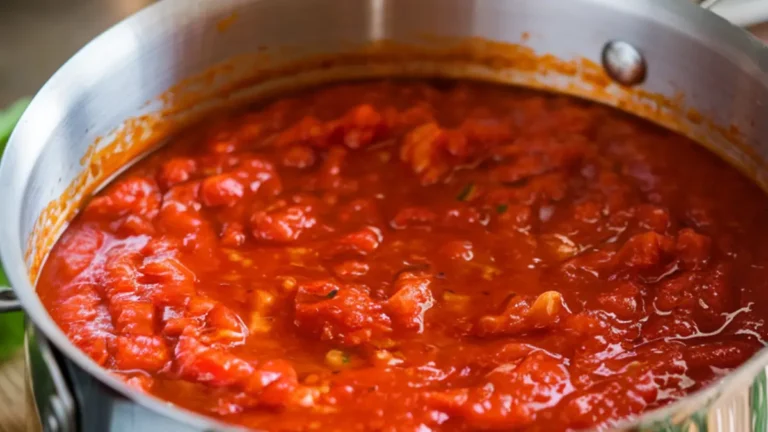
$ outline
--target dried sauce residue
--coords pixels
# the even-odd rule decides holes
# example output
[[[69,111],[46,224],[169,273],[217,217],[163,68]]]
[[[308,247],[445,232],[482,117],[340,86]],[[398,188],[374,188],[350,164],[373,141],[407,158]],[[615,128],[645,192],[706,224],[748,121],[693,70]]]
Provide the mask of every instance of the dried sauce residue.
[[[237,21],[238,17],[237,11],[233,13],[226,17],[218,21],[216,25],[217,31],[221,33],[225,32]]]

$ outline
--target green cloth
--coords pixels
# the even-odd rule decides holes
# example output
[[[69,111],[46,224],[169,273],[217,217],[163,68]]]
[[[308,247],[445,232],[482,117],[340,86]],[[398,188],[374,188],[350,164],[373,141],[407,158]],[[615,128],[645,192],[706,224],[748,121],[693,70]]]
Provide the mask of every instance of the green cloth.
[[[13,129],[29,103],[29,99],[23,99],[18,101],[3,111],[0,111],[0,154],[1,154]]]
[[[6,360],[16,352],[23,344],[24,332],[24,317],[22,312],[13,312],[11,313],[0,314],[0,361]],[[6,109],[0,112],[0,153],[1,155],[14,127],[29,103],[29,99],[23,99],[18,101]],[[0,266],[0,285],[7,287],[9,283],[5,274]]]

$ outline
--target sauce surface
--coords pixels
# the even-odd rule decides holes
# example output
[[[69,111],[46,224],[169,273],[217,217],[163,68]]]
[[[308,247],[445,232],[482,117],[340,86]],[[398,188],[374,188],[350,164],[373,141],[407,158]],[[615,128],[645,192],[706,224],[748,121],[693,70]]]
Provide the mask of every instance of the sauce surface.
[[[178,405],[228,422],[270,430],[363,430],[408,431],[484,429],[550,431],[609,426],[618,420],[667,404],[720,378],[758,351],[766,338],[768,266],[768,201],[762,192],[734,169],[685,138],[604,107],[565,97],[469,82],[374,81],[330,86],[296,94],[248,111],[205,121],[127,171],[89,202],[54,248],[41,274],[38,292],[48,311],[72,341],[98,363],[137,388]]]

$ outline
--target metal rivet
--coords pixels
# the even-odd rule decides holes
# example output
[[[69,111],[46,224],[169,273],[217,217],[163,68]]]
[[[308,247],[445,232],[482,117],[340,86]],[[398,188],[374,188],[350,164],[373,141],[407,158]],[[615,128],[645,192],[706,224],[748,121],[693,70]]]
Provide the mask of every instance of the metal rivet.
[[[632,86],[640,84],[645,80],[647,69],[646,62],[639,50],[629,43],[622,41],[609,41],[604,47],[602,53],[602,63],[606,72],[613,80],[622,85],[627,86]]]

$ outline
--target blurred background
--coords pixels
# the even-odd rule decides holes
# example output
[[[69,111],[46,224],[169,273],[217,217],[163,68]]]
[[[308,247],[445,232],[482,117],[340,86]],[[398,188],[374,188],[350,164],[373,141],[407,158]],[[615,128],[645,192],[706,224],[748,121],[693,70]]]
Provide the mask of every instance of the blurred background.
[[[114,24],[152,2],[151,0],[0,0],[0,110],[22,97],[33,95],[58,68],[81,47],[91,39]]]

